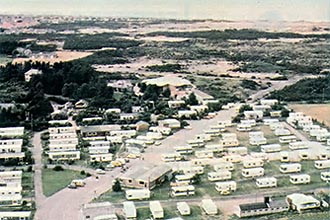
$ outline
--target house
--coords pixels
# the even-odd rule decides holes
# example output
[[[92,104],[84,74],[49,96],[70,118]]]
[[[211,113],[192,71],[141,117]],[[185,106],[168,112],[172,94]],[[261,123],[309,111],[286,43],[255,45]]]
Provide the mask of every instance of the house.
[[[0,137],[16,137],[23,136],[24,132],[24,127],[6,127],[4,128],[0,128]]]
[[[243,177],[248,177],[246,178],[253,177],[251,178],[262,176],[264,175],[264,168],[258,167],[254,167],[256,168],[243,168],[241,173]]]
[[[160,219],[164,218],[164,211],[159,201],[150,201],[149,203],[149,207],[151,214],[154,220],[155,219]]]
[[[167,179],[172,176],[172,170],[170,166],[164,165],[155,166],[150,164],[145,163],[131,169],[121,176],[119,178],[120,182],[123,187],[132,188],[143,188],[152,189]]]
[[[136,131],[147,131],[149,129],[150,125],[150,124],[144,121],[140,121],[136,123]]]
[[[326,169],[330,168],[330,160],[317,160],[319,161],[315,161],[314,164],[315,168],[320,169]]]
[[[289,206],[287,204],[284,200],[272,200],[268,197],[265,197],[263,202],[250,203],[246,204],[240,204],[239,207],[239,211],[238,216],[241,218],[246,217],[250,217],[278,213],[285,212],[289,210]]]
[[[181,126],[181,124],[179,120],[175,119],[166,119],[158,121],[158,125],[161,127],[172,128],[170,129],[176,128],[180,128]]]
[[[219,192],[226,191],[224,190],[232,191],[236,191],[237,187],[237,183],[234,181],[226,181],[222,182],[216,182],[215,185],[215,189]]]
[[[87,137],[104,136],[109,136],[111,131],[117,131],[121,130],[121,126],[119,125],[114,124],[112,125],[101,125],[85,126],[81,126],[79,127],[80,131],[82,137]]]
[[[300,213],[306,210],[318,208],[320,207],[320,201],[316,199],[312,196],[310,195],[306,195],[298,193],[293,193],[295,194],[291,194],[286,197],[286,201],[290,209],[298,211]]]
[[[185,105],[185,101],[181,100],[176,100],[172,101],[168,101],[168,105],[170,109],[171,108],[176,109],[181,107]]]
[[[30,69],[30,70],[24,73],[24,77],[26,82],[29,82],[31,80],[32,76],[37,75],[41,75],[42,73],[42,71],[37,69]]]
[[[220,170],[216,172],[209,172],[207,176],[209,181],[215,181],[230,180],[232,177],[231,172],[228,170]]]
[[[261,152],[268,153],[278,152],[281,151],[281,145],[279,144],[269,144],[267,145],[262,145],[260,146]]]
[[[280,172],[283,173],[293,173],[300,172],[301,170],[301,164],[297,163],[288,163],[284,164],[281,164],[279,168]]]
[[[246,168],[261,167],[263,167],[264,163],[264,161],[262,159],[258,158],[248,158],[249,159],[245,159],[243,162],[243,167]]]
[[[200,205],[203,211],[208,215],[214,215],[218,214],[218,209],[216,205],[213,201],[214,200],[208,199],[204,199],[201,201],[201,205]]]
[[[193,110],[179,110],[178,113],[178,118],[182,118],[182,117],[186,118],[190,118],[196,116],[197,114],[197,112]]]

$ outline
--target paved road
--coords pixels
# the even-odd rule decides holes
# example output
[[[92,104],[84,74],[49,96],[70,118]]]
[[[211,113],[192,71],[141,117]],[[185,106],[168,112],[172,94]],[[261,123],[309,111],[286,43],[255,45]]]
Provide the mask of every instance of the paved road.
[[[41,132],[34,133],[34,134],[32,142],[33,145],[32,152],[34,156],[34,159],[35,163],[33,167],[34,169],[34,176],[35,192],[36,204],[38,210],[45,200],[46,198],[43,193],[42,186],[42,169],[43,165],[42,160],[42,148],[41,141],[40,137],[42,132]]]

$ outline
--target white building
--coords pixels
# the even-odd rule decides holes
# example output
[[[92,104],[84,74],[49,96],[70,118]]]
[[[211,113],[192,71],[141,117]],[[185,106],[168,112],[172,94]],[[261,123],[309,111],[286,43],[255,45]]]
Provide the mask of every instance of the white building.
[[[181,215],[186,216],[191,214],[191,210],[189,206],[186,202],[177,202],[177,209],[180,214]]]
[[[32,76],[37,75],[43,74],[42,73],[42,71],[37,69],[30,69],[30,70],[24,73],[25,81],[28,82],[31,80]]]
[[[126,219],[135,219],[137,216],[137,212],[135,207],[134,202],[130,201],[125,201],[127,202],[123,202],[123,211]]]
[[[295,175],[290,175],[290,182],[293,184],[306,184],[310,183],[311,180],[310,175],[306,174],[297,174]]]
[[[18,137],[23,135],[24,133],[24,127],[6,127],[4,128],[0,128],[0,137]]]
[[[274,177],[263,177],[265,178],[260,178],[256,179],[256,184],[258,188],[263,188],[276,187],[277,185],[277,179]]]
[[[201,207],[204,212],[208,215],[214,215],[218,214],[218,209],[216,205],[213,201],[214,200],[208,199],[203,199],[201,203]]]
[[[151,214],[154,220],[155,219],[160,219],[164,218],[164,211],[159,201],[150,201],[149,206]]]
[[[286,197],[286,201],[289,206],[292,210],[296,210],[300,213],[304,211],[305,210],[319,208],[320,206],[320,201],[309,195],[309,196],[303,194],[297,193],[293,193],[295,194],[291,194]]]
[[[176,128],[180,128],[181,126],[181,124],[179,120],[175,119],[166,119],[158,121],[158,125],[161,127],[172,128],[170,129]]]

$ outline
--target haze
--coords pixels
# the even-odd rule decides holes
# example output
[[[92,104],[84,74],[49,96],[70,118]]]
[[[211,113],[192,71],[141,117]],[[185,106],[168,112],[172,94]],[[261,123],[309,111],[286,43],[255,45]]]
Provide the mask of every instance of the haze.
[[[330,21],[330,2],[327,0],[258,0],[157,0],[73,0],[69,1],[65,0],[0,0],[0,14],[14,14],[37,15],[75,15],[98,16],[123,17],[144,17],[161,18],[184,19],[213,19],[236,20],[282,20],[295,21],[299,20],[314,21]]]

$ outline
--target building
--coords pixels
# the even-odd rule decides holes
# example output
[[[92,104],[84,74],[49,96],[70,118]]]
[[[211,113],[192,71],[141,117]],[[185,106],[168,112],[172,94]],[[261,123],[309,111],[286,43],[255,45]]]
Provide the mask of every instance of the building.
[[[151,191],[147,189],[130,189],[125,191],[125,195],[127,200],[140,200],[149,199],[151,195]]]
[[[136,219],[137,215],[137,211],[135,207],[134,202],[130,201],[126,201],[124,202],[123,203],[123,212],[126,220],[127,219]]]
[[[186,118],[190,118],[196,116],[197,114],[197,112],[193,110],[179,110],[178,113],[178,118],[182,118],[182,117]]]
[[[202,113],[208,110],[208,106],[204,105],[193,105],[188,107],[191,109],[189,110],[197,112],[198,114],[201,113]]]
[[[180,214],[181,215],[186,216],[191,214],[191,210],[189,206],[186,202],[177,202],[177,209]]]
[[[29,211],[1,211],[0,214],[0,219],[3,220],[16,220],[14,219],[21,220],[31,220],[31,212]]]
[[[172,101],[168,101],[168,105],[170,109],[171,108],[176,109],[181,107],[185,105],[185,101],[181,100],[176,100]]]
[[[149,129],[150,125],[150,124],[144,121],[140,121],[136,123],[136,131],[147,131]]]
[[[263,118],[263,111],[255,110],[253,111],[244,111],[244,114],[243,112],[245,119],[253,119],[258,120]]]
[[[293,193],[295,194],[291,194],[286,197],[286,201],[290,209],[298,211],[300,213],[306,210],[318,208],[320,207],[320,201],[309,195],[309,196],[303,194],[297,193]]]
[[[30,69],[30,70],[24,73],[25,81],[28,82],[31,80],[32,76],[37,75],[43,74],[42,73],[42,71],[37,69]]]
[[[24,127],[7,127],[3,128],[0,128],[0,137],[10,137],[10,138],[23,136],[24,132]]]
[[[126,91],[124,90],[132,91],[134,86],[130,80],[115,80],[117,81],[110,82],[106,85],[109,87],[113,88],[115,92],[116,91],[121,92]]]
[[[121,126],[119,125],[115,125],[115,124],[113,125],[103,125],[85,126],[80,126],[80,132],[82,136],[83,137],[87,137],[104,136],[110,136],[110,132],[113,131],[117,131],[121,130]]]
[[[22,190],[22,184],[21,186],[22,180],[21,182],[22,175],[22,171],[1,171],[0,174],[0,205],[3,206],[12,206],[21,205],[22,199],[22,194],[21,196]]]
[[[75,108],[78,109],[83,109],[87,108],[89,103],[85,100],[82,99],[80,100],[79,101],[75,103]]]
[[[239,207],[239,211],[238,216],[241,218],[246,217],[250,217],[278,213],[285,212],[289,210],[289,206],[287,204],[284,200],[276,200],[272,201],[269,197],[265,197],[263,202],[252,203],[244,204],[240,204]]]
[[[156,166],[150,164],[144,163],[145,164],[141,164],[141,166],[135,167],[127,172],[118,178],[120,179],[122,187],[133,188],[143,188],[152,189],[156,187],[157,185],[170,178],[172,174],[172,168],[166,165],[162,165]]]

